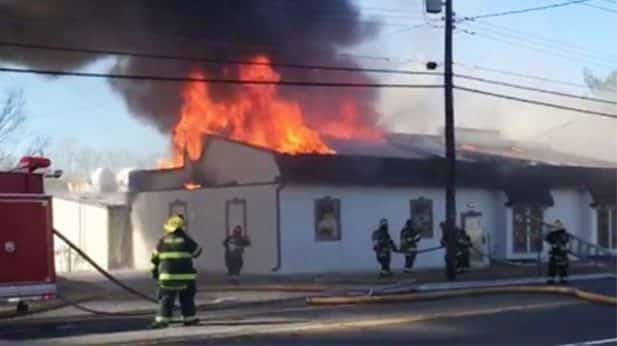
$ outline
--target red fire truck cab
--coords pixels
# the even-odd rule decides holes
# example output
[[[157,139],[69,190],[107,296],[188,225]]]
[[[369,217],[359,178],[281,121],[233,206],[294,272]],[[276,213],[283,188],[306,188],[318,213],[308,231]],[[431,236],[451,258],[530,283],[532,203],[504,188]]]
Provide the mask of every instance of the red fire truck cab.
[[[53,244],[52,221],[52,198],[44,193],[43,181],[44,175],[36,172],[51,165],[48,159],[27,157],[21,160],[19,166],[11,171],[0,171],[0,302],[18,302],[18,310],[27,309],[26,301],[52,299],[56,293]]]

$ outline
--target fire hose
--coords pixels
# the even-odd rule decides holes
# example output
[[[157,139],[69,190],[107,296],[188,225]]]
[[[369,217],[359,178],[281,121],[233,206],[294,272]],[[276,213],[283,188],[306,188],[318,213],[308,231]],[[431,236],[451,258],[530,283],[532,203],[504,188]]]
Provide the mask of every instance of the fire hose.
[[[439,245],[441,246],[432,247],[418,250],[406,251],[398,251],[398,253],[411,254],[417,254],[431,252],[438,250],[443,248],[443,246]]]
[[[97,315],[110,316],[139,316],[151,314],[153,311],[125,312],[113,312],[105,311],[89,308],[80,303],[89,299],[71,300],[60,294],[56,294],[57,298],[62,301],[62,304],[50,307],[24,312],[2,317],[4,319],[18,317],[47,312],[71,306],[81,311]],[[125,284],[100,266],[93,259],[61,233],[54,229],[52,232],[91,265],[102,275],[113,283],[131,294],[151,303],[158,304],[158,300]]]
[[[9,316],[0,317],[0,319],[6,319],[42,313],[64,308],[70,306],[75,308],[80,311],[103,316],[140,316],[149,315],[155,312],[154,309],[129,312],[118,312],[104,311],[87,307],[81,303],[90,299],[84,298],[76,300],[72,300],[62,295],[57,294],[58,299],[62,301],[62,304],[30,311],[13,314]],[[158,304],[158,300],[154,297],[139,291],[127,285],[97,264],[92,258],[60,232],[54,229],[52,232],[98,271],[103,276],[119,287],[137,297],[151,303]],[[247,303],[227,304],[214,304],[201,304],[197,305],[197,309],[201,310],[206,308],[210,310],[230,309]],[[302,288],[301,291],[323,291],[323,289],[315,288]],[[271,300],[257,303],[253,302],[251,305],[263,305],[272,304]],[[280,301],[289,301],[302,299],[304,298],[288,298]],[[282,288],[272,287],[271,289],[279,290]],[[173,309],[180,309],[176,305]]]
[[[142,299],[153,303],[158,304],[158,300],[154,297],[150,296],[131,287],[125,284],[118,279],[107,271],[101,267],[90,257],[82,250],[61,233],[54,228],[53,233],[75,251],[84,259],[91,265],[102,275],[116,285],[128,292]]]
[[[311,297],[307,298],[306,303],[309,305],[338,305],[361,304],[398,303],[409,303],[413,302],[452,298],[475,296],[501,294],[556,294],[568,296],[594,303],[606,305],[617,306],[617,297],[608,296],[587,292],[576,288],[568,287],[540,286],[508,286],[506,287],[498,287],[467,289],[439,292],[417,293],[399,294],[375,296],[345,296]]]

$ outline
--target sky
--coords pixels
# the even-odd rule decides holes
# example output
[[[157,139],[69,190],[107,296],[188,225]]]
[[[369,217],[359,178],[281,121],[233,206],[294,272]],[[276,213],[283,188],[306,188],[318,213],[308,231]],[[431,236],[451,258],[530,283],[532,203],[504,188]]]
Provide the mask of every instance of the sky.
[[[505,70],[583,84],[583,69],[587,68],[600,77],[604,77],[617,68],[617,14],[578,4],[541,11],[490,18],[481,21],[458,24],[454,40],[455,62]],[[96,149],[125,151],[142,156],[165,156],[169,148],[169,136],[130,115],[122,100],[104,80],[72,77],[50,78],[21,74],[1,73],[0,78],[0,92],[18,88],[24,92],[28,117],[27,135],[42,135],[51,138],[51,153],[61,149],[62,144],[71,141]],[[591,119],[589,115],[545,109],[456,92],[457,125],[484,128],[498,128],[511,138],[568,142],[562,148],[583,154],[610,159],[615,152],[616,140],[602,137],[617,129],[615,120]],[[422,0],[355,0],[366,20],[379,20],[383,22],[379,36],[356,47],[345,48],[345,52],[358,56],[357,61],[364,67],[383,67],[421,70],[426,61],[443,61],[443,29],[439,28],[441,15],[424,16]],[[378,108],[383,116],[381,124],[392,130],[411,132],[436,132],[442,124],[441,91],[395,90],[382,90]],[[520,0],[516,1],[454,0],[455,13],[459,18],[563,2],[563,0]],[[589,94],[586,89],[524,79],[465,67],[458,64],[456,72],[579,94]],[[474,83],[460,81],[464,85],[562,103],[572,101]],[[383,81],[406,82],[423,82],[432,80],[386,75],[378,77]],[[113,64],[112,57],[88,66],[88,70],[104,72]],[[611,0],[589,0],[589,4],[617,10],[617,5]],[[500,29],[495,25],[529,34],[529,41],[521,43],[521,35]],[[566,57],[554,55],[565,45],[582,47],[565,52]],[[480,36],[485,35],[515,43],[509,44]],[[598,128],[604,129],[601,136],[593,132]],[[523,46],[531,43],[536,51]],[[534,41],[538,37],[551,41]],[[582,108],[589,103],[577,103]],[[602,145],[609,154],[602,153]],[[425,24],[428,19],[433,26]]]

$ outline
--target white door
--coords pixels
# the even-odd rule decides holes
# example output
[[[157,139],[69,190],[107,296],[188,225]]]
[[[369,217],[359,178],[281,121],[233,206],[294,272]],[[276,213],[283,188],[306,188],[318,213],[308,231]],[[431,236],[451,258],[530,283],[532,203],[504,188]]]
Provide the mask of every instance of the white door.
[[[464,221],[464,228],[470,237],[473,248],[470,253],[470,263],[472,267],[482,267],[489,264],[489,259],[484,255],[488,255],[488,245],[487,236],[482,224],[482,215],[478,213],[477,214],[465,215],[463,219]],[[476,250],[480,250],[480,253]]]

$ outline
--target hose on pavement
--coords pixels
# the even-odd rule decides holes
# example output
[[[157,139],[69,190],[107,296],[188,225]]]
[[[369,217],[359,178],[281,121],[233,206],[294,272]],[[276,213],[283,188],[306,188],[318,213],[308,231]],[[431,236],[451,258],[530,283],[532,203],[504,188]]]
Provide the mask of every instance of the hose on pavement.
[[[117,278],[101,267],[90,257],[82,250],[61,233],[54,228],[53,233],[81,256],[85,260],[91,265],[102,275],[116,285],[128,292],[142,299],[153,303],[158,305],[158,300],[154,297],[139,291],[127,285],[122,282]]]
[[[339,305],[362,304],[403,303],[451,298],[501,294],[555,294],[569,296],[593,303],[606,305],[617,306],[617,297],[606,296],[585,291],[571,287],[541,286],[508,286],[506,287],[497,287],[485,288],[465,289],[435,292],[399,294],[376,296],[341,296],[319,297],[310,297],[305,301],[309,305]]]

